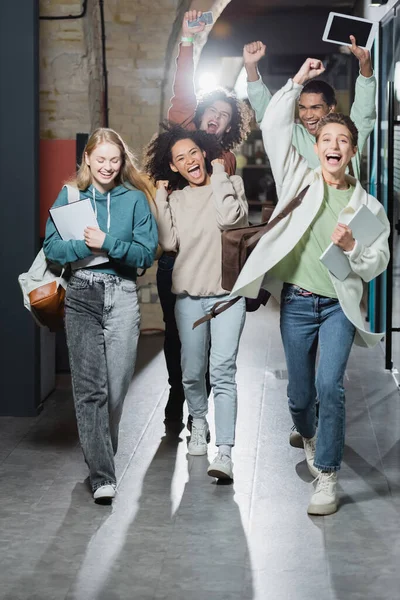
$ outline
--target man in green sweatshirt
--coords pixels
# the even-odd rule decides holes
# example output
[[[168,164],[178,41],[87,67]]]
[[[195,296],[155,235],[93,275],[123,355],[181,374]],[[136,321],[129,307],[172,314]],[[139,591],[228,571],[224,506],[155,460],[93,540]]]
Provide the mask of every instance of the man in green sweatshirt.
[[[312,80],[304,85],[298,104],[298,112],[301,123],[294,126],[292,141],[296,149],[307,161],[311,168],[316,168],[320,166],[319,160],[314,150],[315,136],[318,122],[322,117],[335,110],[337,103],[334,90],[328,83],[321,80]],[[376,80],[373,73],[370,54],[368,50],[357,46],[355,36],[350,36],[351,50],[359,62],[360,73],[356,81],[355,90],[355,98],[351,109],[350,116],[358,129],[358,150],[351,162],[352,170],[355,177],[359,179],[360,175],[360,165],[363,148],[368,137],[373,130],[376,118]],[[262,80],[258,70],[258,63],[265,55],[266,47],[260,40],[244,46],[243,55],[245,68],[247,73],[247,88],[248,98],[255,113],[257,122],[261,122],[272,95]],[[303,447],[303,441],[299,433],[293,428],[289,440],[291,445],[297,447]]]
[[[334,90],[330,85],[323,81],[313,80],[305,85],[299,99],[298,110],[301,124],[295,124],[293,132],[293,144],[301,155],[306,159],[311,168],[315,168],[319,166],[318,158],[314,151],[315,138],[314,136],[319,119],[335,109],[337,103]],[[356,45],[356,40],[354,36],[350,36],[352,52],[359,61],[360,73],[356,81],[354,102],[351,108],[350,115],[358,130],[359,136],[358,152],[352,160],[352,167],[355,178],[360,178],[360,159],[364,145],[374,126],[376,118],[376,80],[374,76],[369,51]],[[256,115],[257,123],[261,122],[272,95],[260,77],[257,66],[260,59],[265,55],[266,47],[262,42],[257,41],[244,46],[243,55],[245,68],[247,73],[247,91],[249,100]]]

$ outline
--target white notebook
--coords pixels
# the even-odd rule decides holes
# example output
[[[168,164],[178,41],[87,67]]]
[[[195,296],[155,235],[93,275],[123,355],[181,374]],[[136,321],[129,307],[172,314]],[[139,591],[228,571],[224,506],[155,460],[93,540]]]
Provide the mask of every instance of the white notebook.
[[[347,225],[351,228],[354,239],[366,246],[371,245],[379,236],[383,232],[385,228],[384,224],[368,209],[366,205],[361,205],[352,217]],[[321,261],[337,279],[342,281],[347,277],[351,270],[350,264],[348,258],[340,247],[331,243],[320,257]]]
[[[84,240],[84,229],[89,226],[98,227],[98,223],[90,200],[91,199],[87,198],[82,200],[53,208],[49,210],[52,219],[59,234],[63,240]],[[109,261],[108,256],[104,253],[99,253],[71,264],[73,269],[82,268],[104,263]]]

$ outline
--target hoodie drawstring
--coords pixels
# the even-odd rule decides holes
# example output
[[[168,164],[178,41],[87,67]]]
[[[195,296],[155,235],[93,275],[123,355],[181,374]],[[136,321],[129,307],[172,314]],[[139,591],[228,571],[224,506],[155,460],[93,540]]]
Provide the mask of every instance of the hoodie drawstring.
[[[110,192],[108,192],[107,197],[107,233],[109,233],[110,229],[111,221],[110,204],[111,200],[110,196]],[[93,197],[94,209],[96,219],[97,221],[97,207],[95,195],[97,193],[93,185],[92,193]]]

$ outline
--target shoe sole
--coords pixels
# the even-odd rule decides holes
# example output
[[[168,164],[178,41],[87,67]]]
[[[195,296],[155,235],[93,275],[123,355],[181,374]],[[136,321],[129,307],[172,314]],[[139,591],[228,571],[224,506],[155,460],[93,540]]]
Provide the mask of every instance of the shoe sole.
[[[188,445],[188,454],[192,456],[202,456],[207,454],[207,449],[206,447],[204,451],[202,450],[191,450]]]
[[[308,507],[307,512],[309,515],[320,516],[327,516],[336,512],[338,508],[338,506],[337,502],[326,505],[311,505]]]
[[[211,477],[217,478],[218,479],[222,479],[233,480],[233,474],[229,474],[217,469],[211,469],[207,471],[207,474]]]
[[[107,496],[103,496],[105,497],[102,497],[94,499],[94,502],[99,505],[111,505],[114,497]]]

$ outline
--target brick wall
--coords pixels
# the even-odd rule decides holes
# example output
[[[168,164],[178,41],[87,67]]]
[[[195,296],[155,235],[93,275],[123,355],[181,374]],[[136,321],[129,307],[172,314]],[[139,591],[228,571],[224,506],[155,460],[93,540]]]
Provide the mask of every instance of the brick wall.
[[[182,19],[184,14],[191,6],[203,11],[212,10],[216,19],[230,0],[158,0],[153,9],[148,0],[104,0],[108,85],[109,126],[118,131],[134,151],[140,163],[143,148],[158,129],[158,124],[166,115],[169,104]],[[98,0],[88,0],[86,17],[79,19],[48,21],[40,20],[40,130],[42,139],[74,139],[78,132],[90,132],[104,123],[100,12]],[[141,287],[143,328],[163,328],[161,312],[154,294],[156,268],[152,267],[138,283]],[[82,2],[75,0],[39,0],[40,16],[78,15],[82,10]],[[197,44],[196,59],[207,38],[204,34]]]

